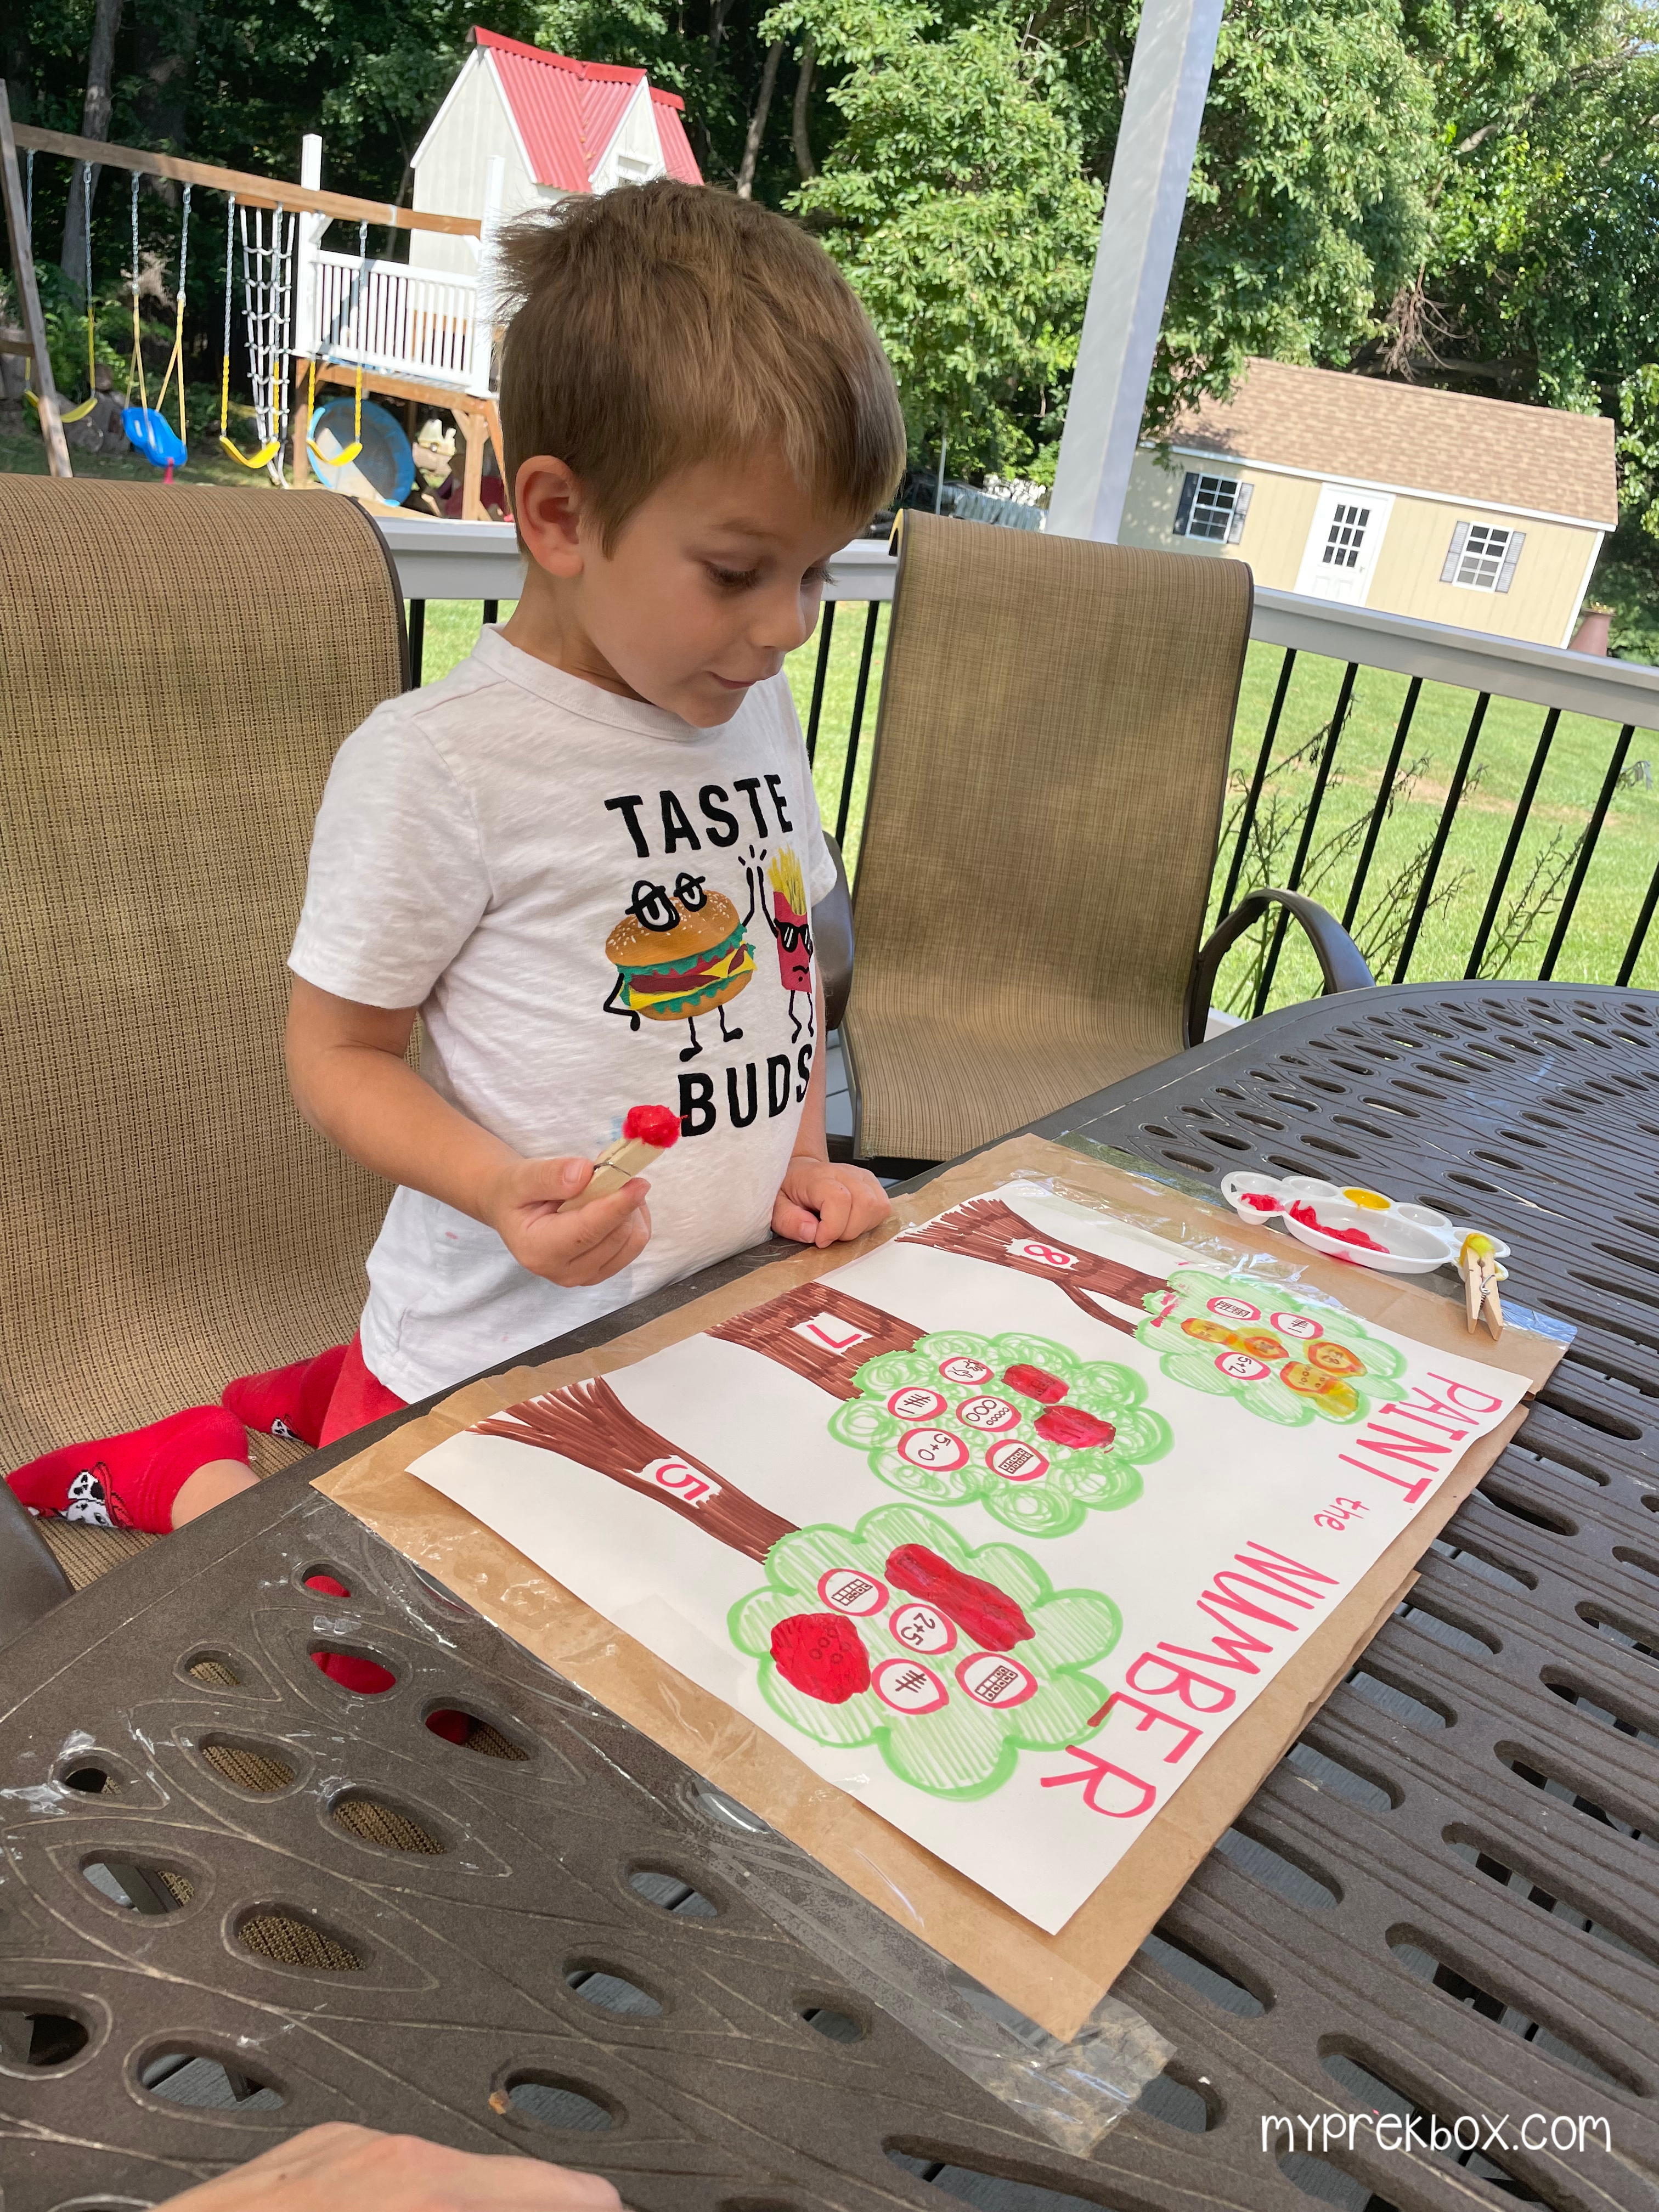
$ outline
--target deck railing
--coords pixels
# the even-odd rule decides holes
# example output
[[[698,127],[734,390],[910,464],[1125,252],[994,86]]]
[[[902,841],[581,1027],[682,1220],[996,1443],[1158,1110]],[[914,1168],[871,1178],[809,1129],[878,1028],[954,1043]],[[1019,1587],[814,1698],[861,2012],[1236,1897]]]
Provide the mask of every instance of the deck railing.
[[[1659,767],[1638,757],[1638,733],[1659,732],[1659,670],[1261,589],[1212,902],[1212,919],[1262,881],[1310,890],[1354,929],[1381,980],[1483,975],[1630,982],[1659,968],[1659,935],[1647,946],[1659,897]],[[834,557],[820,629],[794,681],[825,820],[855,860],[896,565],[879,542],[856,542]],[[411,646],[419,682],[428,600],[483,601],[486,621],[519,591],[520,568],[510,526],[435,524],[399,516],[381,519],[410,605]],[[1254,947],[1229,959],[1232,1011],[1250,1014],[1317,988],[1304,951],[1279,927],[1265,927]]]

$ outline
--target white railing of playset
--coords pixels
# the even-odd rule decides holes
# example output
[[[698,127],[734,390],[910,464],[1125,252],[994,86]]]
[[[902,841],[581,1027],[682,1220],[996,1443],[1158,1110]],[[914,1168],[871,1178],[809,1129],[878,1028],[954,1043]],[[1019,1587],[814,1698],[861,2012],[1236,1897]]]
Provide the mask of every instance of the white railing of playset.
[[[342,365],[480,396],[489,392],[490,326],[480,319],[477,283],[474,279],[412,270],[402,264],[315,249],[301,255],[295,351]]]

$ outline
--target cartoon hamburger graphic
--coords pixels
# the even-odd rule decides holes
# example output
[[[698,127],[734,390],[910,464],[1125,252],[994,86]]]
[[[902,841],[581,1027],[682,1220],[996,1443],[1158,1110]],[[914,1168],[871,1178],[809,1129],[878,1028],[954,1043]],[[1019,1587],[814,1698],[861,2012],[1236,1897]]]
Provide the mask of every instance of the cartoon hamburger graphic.
[[[722,1041],[738,1042],[743,1031],[727,1028],[723,1007],[748,985],[756,966],[744,922],[729,897],[707,888],[706,879],[683,871],[671,890],[643,879],[635,884],[628,911],[606,939],[605,953],[618,971],[604,1010],[626,1017],[636,1030],[641,1021],[687,1021],[690,1042],[678,1054],[684,1062],[702,1052],[695,1025],[696,1017],[718,1011]]]

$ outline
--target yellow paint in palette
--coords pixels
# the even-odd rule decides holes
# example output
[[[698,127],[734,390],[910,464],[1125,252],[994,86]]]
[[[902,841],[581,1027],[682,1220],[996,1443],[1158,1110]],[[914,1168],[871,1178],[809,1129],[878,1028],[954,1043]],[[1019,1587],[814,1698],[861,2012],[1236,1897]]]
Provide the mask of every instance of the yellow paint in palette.
[[[1385,1196],[1364,1188],[1352,1188],[1342,1190],[1342,1195],[1351,1202],[1364,1208],[1373,1210],[1386,1211],[1391,1207],[1392,1201]]]

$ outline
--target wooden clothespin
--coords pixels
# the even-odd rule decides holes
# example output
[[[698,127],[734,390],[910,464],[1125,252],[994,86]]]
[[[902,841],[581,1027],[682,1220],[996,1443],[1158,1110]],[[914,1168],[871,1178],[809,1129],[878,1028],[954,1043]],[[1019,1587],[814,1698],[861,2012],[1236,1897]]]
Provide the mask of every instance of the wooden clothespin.
[[[1497,1285],[1507,1273],[1498,1264],[1492,1238],[1474,1231],[1464,1239],[1457,1263],[1465,1280],[1467,1328],[1471,1334],[1483,1318],[1494,1341],[1502,1336],[1504,1322]]]

